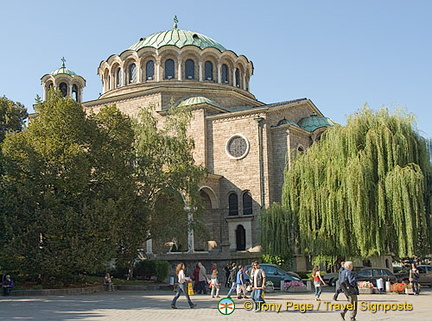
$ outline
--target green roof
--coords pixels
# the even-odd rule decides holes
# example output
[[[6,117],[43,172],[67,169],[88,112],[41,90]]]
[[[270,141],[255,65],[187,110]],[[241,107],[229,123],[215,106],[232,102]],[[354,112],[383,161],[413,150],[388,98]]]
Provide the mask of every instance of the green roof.
[[[175,25],[174,28],[169,30],[152,34],[146,37],[142,38],[137,42],[128,48],[129,49],[137,51],[144,47],[149,47],[160,48],[167,45],[173,45],[179,48],[189,45],[193,45],[198,47],[202,49],[209,47],[213,47],[223,51],[227,49],[214,40],[206,36],[196,32],[178,29]]]
[[[205,97],[201,96],[196,96],[194,97],[188,98],[180,102],[177,106],[179,107],[196,105],[204,103],[215,106],[216,107],[221,107],[217,103]]]
[[[72,76],[76,76],[76,73],[69,69],[65,67],[62,67],[57,69],[52,72],[51,71],[51,75],[55,76],[59,74],[67,74]]]
[[[310,132],[312,132],[319,128],[324,127],[330,127],[336,124],[334,121],[327,117],[321,116],[315,115],[317,114],[313,114],[309,117],[306,117],[302,119],[298,122],[298,125],[302,128]]]
[[[62,65],[61,67],[57,69],[52,72],[51,71],[51,75],[55,76],[59,74],[67,74],[72,76],[76,76],[76,73],[69,69],[65,67],[65,61],[66,61],[64,57],[60,60],[62,60]]]

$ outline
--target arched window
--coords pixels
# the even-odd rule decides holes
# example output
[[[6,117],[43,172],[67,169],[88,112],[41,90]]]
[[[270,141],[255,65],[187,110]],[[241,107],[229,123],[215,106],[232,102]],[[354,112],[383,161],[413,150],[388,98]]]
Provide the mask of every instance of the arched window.
[[[205,64],[205,80],[206,80],[210,81],[213,80],[213,66],[212,62],[208,61],[206,61]]]
[[[236,84],[235,85],[240,88],[240,72],[238,68],[237,68],[235,72],[235,80]]]
[[[229,82],[229,70],[227,65],[225,64],[223,64],[222,67],[222,83],[228,84]]]
[[[231,216],[235,216],[239,214],[238,211],[238,198],[237,194],[233,193],[232,192],[229,196],[228,203],[229,201],[229,215]]]
[[[185,78],[188,79],[194,79],[194,61],[190,59],[187,59],[185,63]]]
[[[175,75],[174,65],[174,61],[171,59],[167,59],[165,62],[165,74],[164,79],[173,79]]]
[[[61,92],[62,93],[63,97],[67,96],[68,92],[68,87],[66,83],[64,82],[62,82],[61,84],[60,82],[59,89]]]
[[[129,65],[129,71],[128,69],[129,77],[129,83],[135,83],[137,79],[136,76],[137,76],[136,73],[136,67],[135,63],[133,63]]]
[[[77,102],[79,102],[78,89],[78,87],[75,83],[72,87],[72,98]]]
[[[252,198],[249,192],[245,192],[243,195],[243,215],[252,215],[253,213],[252,202]]]
[[[243,226],[244,225],[238,225],[236,229],[236,250],[238,251],[242,251],[246,250],[246,232]]]
[[[122,71],[120,67],[119,67],[116,72],[116,87],[118,87],[122,86],[123,82]]]
[[[146,80],[153,80],[154,78],[154,62],[155,61],[151,60],[146,63]]]

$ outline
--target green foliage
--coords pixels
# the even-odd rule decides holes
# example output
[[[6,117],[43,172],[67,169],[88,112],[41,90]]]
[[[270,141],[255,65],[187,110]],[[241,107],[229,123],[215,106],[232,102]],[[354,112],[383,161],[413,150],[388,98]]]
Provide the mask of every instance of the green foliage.
[[[136,264],[134,271],[134,275],[139,278],[149,279],[152,277],[156,277],[157,282],[161,282],[167,278],[169,274],[169,265],[168,261],[156,260],[142,260]]]
[[[26,108],[20,103],[9,100],[5,97],[1,97],[0,100],[0,143],[5,139],[6,133],[11,132],[18,132],[22,130],[24,126],[24,123],[28,115]]]
[[[205,173],[204,168],[195,164],[192,152],[194,148],[194,141],[187,136],[187,130],[191,117],[190,109],[182,108],[171,108],[169,115],[164,118],[164,124],[159,123],[154,116],[153,105],[141,110],[138,121],[135,126],[136,174],[140,182],[139,189],[139,194],[143,196],[146,205],[149,211],[149,238],[157,239],[161,242],[170,241],[174,238],[180,239],[186,236],[187,226],[187,213],[184,209],[186,201],[193,213],[199,213],[201,208],[201,198],[199,194],[199,183]]]
[[[293,234],[301,252],[308,255],[328,257],[367,257],[392,253],[399,256],[410,256],[430,252],[431,246],[430,232],[431,176],[431,166],[424,139],[413,129],[413,117],[400,112],[391,115],[385,107],[374,113],[367,107],[349,117],[346,127],[336,126],[328,129],[320,142],[314,145],[294,161],[292,168],[285,173],[285,182],[283,188],[283,209],[276,212],[278,217],[264,221],[264,232],[272,229],[271,221],[275,221],[282,225],[279,229],[294,229]],[[287,251],[276,240],[265,239],[264,249],[270,249],[272,255],[286,255]],[[298,225],[292,223],[291,213],[295,214]]]
[[[264,254],[262,257],[263,263],[275,264],[282,267],[286,262],[287,260],[286,258],[279,256],[273,256],[268,254]]]
[[[191,116],[190,110],[176,109],[164,119],[166,127],[162,128],[157,122],[151,108],[142,110],[141,118],[136,123],[123,114],[114,106],[107,106],[95,114],[86,115],[81,105],[57,91],[50,91],[47,100],[35,106],[39,116],[32,120],[26,131],[18,132],[21,127],[9,125],[1,151],[3,172],[0,181],[0,264],[7,272],[25,275],[42,275],[46,283],[54,287],[60,287],[80,280],[82,273],[99,273],[106,270],[107,262],[114,258],[118,267],[123,268],[124,275],[129,273],[137,256],[137,249],[142,248],[145,241],[153,236],[174,236],[187,235],[187,213],[184,209],[185,200],[195,214],[200,211],[199,182],[205,173],[203,167],[195,165],[192,153],[194,145],[186,133]],[[19,105],[3,99],[0,103],[0,113],[4,105],[7,110],[17,107],[20,118],[25,116]],[[165,264],[157,264],[155,277],[164,278]]]
[[[107,261],[115,256],[122,236],[130,226],[134,226],[134,231],[139,230],[144,220],[130,221],[144,216],[136,193],[130,154],[132,150],[133,135],[130,120],[112,107],[102,110],[98,116],[86,117],[82,107],[70,98],[64,98],[57,92],[51,92],[46,102],[37,106],[38,118],[31,122],[27,131],[7,136],[3,145],[3,151],[5,158],[5,166],[0,207],[2,220],[5,224],[1,255],[6,266],[26,274],[39,273],[46,276],[46,280],[56,286],[72,282],[79,271],[98,272],[103,270]]]

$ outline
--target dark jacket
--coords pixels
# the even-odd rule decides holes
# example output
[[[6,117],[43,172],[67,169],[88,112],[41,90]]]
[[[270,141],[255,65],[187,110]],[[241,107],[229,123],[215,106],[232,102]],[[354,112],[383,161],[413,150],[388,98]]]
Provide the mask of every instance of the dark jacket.
[[[233,283],[237,282],[236,281],[237,273],[237,268],[233,267],[232,269],[231,267],[229,278],[228,277],[228,282]]]

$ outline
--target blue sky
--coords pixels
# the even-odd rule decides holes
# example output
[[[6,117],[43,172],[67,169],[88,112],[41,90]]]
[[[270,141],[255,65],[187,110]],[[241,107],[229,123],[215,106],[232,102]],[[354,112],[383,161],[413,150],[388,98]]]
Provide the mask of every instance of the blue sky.
[[[261,102],[270,103],[307,97],[327,116],[345,125],[347,115],[354,113],[366,103],[375,110],[384,105],[392,109],[403,108],[417,116],[418,129],[423,136],[432,137],[431,113],[432,91],[432,1],[365,0],[361,1],[278,0],[258,1],[201,1],[183,0],[158,2],[141,0],[121,1],[77,0],[71,2],[46,0],[11,0],[1,2],[0,39],[0,95],[22,103],[31,111],[36,95],[42,96],[41,77],[61,66],[61,57],[66,57],[66,66],[85,78],[84,100],[95,100],[101,91],[101,81],[97,73],[98,64],[113,54],[119,54],[142,37],[172,28],[174,15],[178,16],[180,29],[192,30],[207,35],[238,54],[243,54],[253,62],[255,70],[251,79],[250,90]]]

